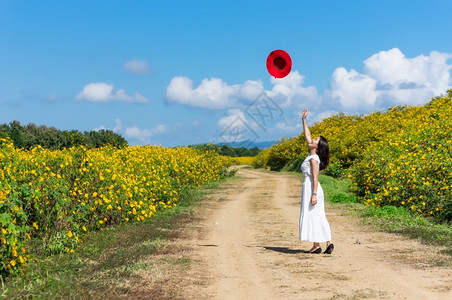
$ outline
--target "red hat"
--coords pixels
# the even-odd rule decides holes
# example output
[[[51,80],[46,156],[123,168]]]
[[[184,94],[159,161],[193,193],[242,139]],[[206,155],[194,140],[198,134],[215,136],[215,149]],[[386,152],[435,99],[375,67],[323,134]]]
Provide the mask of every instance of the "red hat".
[[[273,50],[269,55],[267,59],[267,69],[269,73],[273,76],[277,78],[283,78],[289,74],[291,70],[292,65],[292,61],[289,55],[286,51],[282,50]]]

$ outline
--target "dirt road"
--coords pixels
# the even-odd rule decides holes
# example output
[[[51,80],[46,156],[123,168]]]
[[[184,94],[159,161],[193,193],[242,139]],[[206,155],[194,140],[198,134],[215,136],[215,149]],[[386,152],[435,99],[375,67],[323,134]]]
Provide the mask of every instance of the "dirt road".
[[[311,243],[298,241],[298,224],[301,188],[301,181],[296,176],[242,168],[238,173],[239,179],[224,185],[222,189],[211,195],[209,203],[202,211],[200,220],[184,232],[185,237],[172,242],[184,248],[183,256],[191,261],[189,267],[172,274],[172,279],[179,283],[177,297],[181,299],[387,299],[452,299],[452,268],[434,266],[441,257],[437,248],[429,247],[412,240],[408,240],[392,234],[376,232],[361,224],[359,220],[345,215],[343,210],[330,204],[326,205],[327,217],[331,226],[335,251],[330,255],[304,253],[312,247]]]

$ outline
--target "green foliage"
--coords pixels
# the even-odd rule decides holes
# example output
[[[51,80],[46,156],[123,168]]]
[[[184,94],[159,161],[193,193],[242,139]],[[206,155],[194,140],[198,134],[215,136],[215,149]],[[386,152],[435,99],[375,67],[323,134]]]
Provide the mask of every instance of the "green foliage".
[[[212,151],[199,151],[189,148],[166,148],[154,146],[116,148],[110,145],[99,148],[87,149],[83,145],[62,150],[49,150],[38,146],[30,150],[16,149],[9,138],[0,140],[0,254],[0,275],[16,274],[22,270],[28,258],[26,244],[31,237],[38,252],[46,255],[75,251],[75,247],[88,232],[100,230],[122,222],[140,222],[151,218],[156,212],[177,206],[178,201],[185,193],[206,183],[234,173],[225,171],[226,158]]]
[[[452,227],[447,224],[439,224],[428,216],[413,215],[407,210],[402,207],[387,205],[378,208],[374,206],[364,205],[360,203],[353,203],[356,198],[350,191],[350,179],[345,177],[339,178],[335,178],[321,174],[320,173],[319,178],[327,200],[331,202],[339,202],[339,205],[347,207],[349,212],[362,218],[365,223],[374,225],[378,229],[384,231],[398,233],[422,241],[423,243],[436,245],[445,247],[449,250],[443,251],[447,254],[452,255],[452,238]],[[445,263],[450,265],[450,262]]]
[[[327,169],[325,169],[325,174],[336,178],[342,177],[344,173],[343,168],[340,162],[336,162],[328,165]]]
[[[352,195],[348,195],[348,196],[344,194],[335,194],[328,200],[335,203],[353,203],[357,202],[357,200],[356,196]]]
[[[434,98],[425,106],[399,106],[393,107],[384,112],[377,112],[364,116],[349,116],[342,114],[329,117],[314,125],[310,129],[313,138],[321,135],[327,138],[330,148],[330,164],[324,173],[336,177],[346,176],[352,179],[355,194],[366,204],[378,207],[389,205],[403,207],[415,214],[432,216],[439,222],[452,222],[452,134],[452,99],[452,89],[446,95]],[[278,144],[259,153],[253,163],[253,167],[262,167],[274,170],[295,170],[302,154],[306,153],[305,138],[301,136],[283,140]]]
[[[302,158],[306,154],[307,156],[307,150],[305,146],[306,144],[300,135],[299,137],[291,138],[283,137],[278,143],[267,149],[262,150],[256,157],[252,167],[259,168],[269,168],[270,170],[277,171],[283,170],[283,169],[287,164],[291,163],[295,160]],[[289,166],[284,170],[289,169],[297,170],[296,166]]]
[[[252,157],[257,155],[260,151],[260,149],[256,147],[250,149],[243,147],[236,147],[238,148],[231,147],[227,145],[216,145],[211,143],[209,144],[203,144],[193,145],[187,146],[192,148],[197,149],[204,151],[214,151],[221,155],[233,157]]]
[[[351,182],[350,179],[344,177],[340,178],[336,178],[328,175],[327,176],[325,171],[321,171],[319,175],[319,181],[321,184],[325,195],[325,199],[331,202],[342,202],[349,203],[358,201],[354,195],[350,190],[351,186]]]
[[[149,268],[150,264],[154,266],[159,258],[166,264],[172,259],[167,255],[159,255],[150,260],[149,256],[157,254],[181,254],[179,248],[168,247],[168,240],[182,232],[179,228],[196,218],[193,212],[196,203],[204,199],[205,195],[216,191],[219,181],[209,183],[197,190],[192,190],[183,196],[178,206],[170,209],[158,212],[152,219],[141,223],[123,223],[107,228],[103,231],[89,232],[83,242],[83,247],[79,247],[76,252],[57,255],[49,257],[40,250],[40,245],[31,245],[30,250],[34,258],[22,275],[6,277],[5,286],[9,297],[20,299],[31,299],[35,298],[52,299],[70,299],[125,298],[130,297],[130,287],[124,288],[123,282],[133,282],[132,286],[141,284],[136,279],[137,272],[142,270],[148,272],[160,272],[160,268]],[[31,242],[40,243],[36,238]],[[144,261],[149,263],[138,263]]]
[[[369,207],[363,211],[363,217],[374,217],[382,219],[388,219],[400,221],[404,221],[408,223],[415,223],[421,225],[425,223],[424,219],[420,218],[413,218],[411,214],[408,211],[401,207],[396,207],[391,205],[387,205],[377,209]]]
[[[452,255],[451,249],[452,245],[452,227],[446,224],[439,224],[428,218],[418,215],[414,216],[408,211],[402,207],[396,207],[391,205],[388,205],[378,208],[371,206],[366,206],[365,208],[358,211],[358,215],[363,216],[366,223],[375,225],[378,229],[391,232],[402,234],[412,238],[418,239],[425,243],[446,247],[446,254]]]
[[[434,99],[427,105],[423,107],[403,108],[397,107],[390,110],[389,114],[395,114],[405,121],[402,129],[388,131],[385,139],[374,143],[364,151],[360,160],[356,162],[350,170],[355,186],[356,193],[362,197],[366,204],[378,207],[388,205],[405,207],[413,213],[433,216],[440,221],[448,222],[452,221],[450,210],[452,199],[452,135],[452,121],[450,117],[452,113],[451,90],[448,96]]]
[[[301,171],[301,167],[300,167],[304,159],[305,158],[300,157],[298,158],[297,158],[291,162],[283,166],[282,171],[292,172],[296,172],[300,173]]]
[[[1,229],[0,236],[0,255],[1,259],[0,264],[0,276],[6,276],[10,274],[15,274],[20,273],[29,257],[25,249],[26,241],[30,238],[27,234],[29,228],[27,225],[27,216],[22,208],[23,202],[19,195],[21,191],[19,191],[9,195],[8,199],[0,200],[0,225]],[[4,186],[8,183],[0,181],[0,192],[2,194]]]
[[[9,124],[0,124],[0,138],[10,137],[11,138],[16,148],[30,149],[38,145],[44,148],[54,150],[59,150],[76,146],[85,146],[89,148],[99,148],[106,145],[110,145],[118,148],[122,148],[128,145],[126,140],[120,135],[110,130],[88,131],[82,133],[76,130],[66,131],[61,131],[53,127],[37,126],[35,124],[31,123],[25,126],[21,125],[19,121],[14,121]]]

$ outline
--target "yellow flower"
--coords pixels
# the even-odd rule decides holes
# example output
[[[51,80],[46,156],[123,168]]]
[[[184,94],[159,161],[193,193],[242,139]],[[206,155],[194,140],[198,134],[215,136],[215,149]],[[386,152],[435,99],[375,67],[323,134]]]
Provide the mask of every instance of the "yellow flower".
[[[85,226],[82,226],[82,228],[86,233],[87,230]]]
[[[10,264],[13,268],[16,264],[16,261],[15,260],[11,260],[10,263]]]
[[[67,235],[70,239],[73,235],[71,231],[68,231]]]

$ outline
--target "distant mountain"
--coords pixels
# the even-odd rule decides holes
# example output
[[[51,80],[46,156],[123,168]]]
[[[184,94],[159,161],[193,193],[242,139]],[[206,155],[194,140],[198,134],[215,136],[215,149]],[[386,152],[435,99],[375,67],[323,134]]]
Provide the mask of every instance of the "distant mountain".
[[[250,149],[256,147],[260,149],[263,149],[268,148],[277,143],[279,141],[265,141],[261,142],[240,142],[220,143],[215,144],[221,146],[226,145],[230,147],[235,148],[244,147]]]

